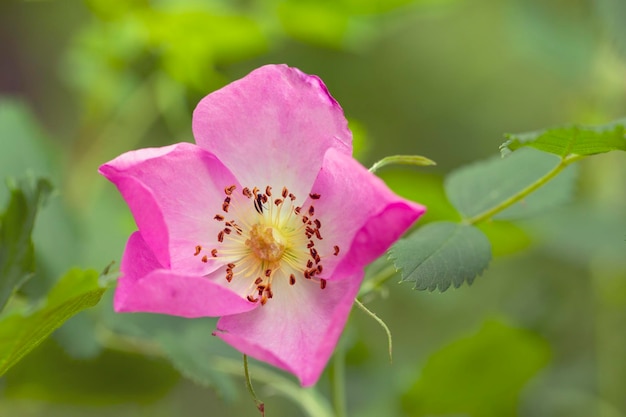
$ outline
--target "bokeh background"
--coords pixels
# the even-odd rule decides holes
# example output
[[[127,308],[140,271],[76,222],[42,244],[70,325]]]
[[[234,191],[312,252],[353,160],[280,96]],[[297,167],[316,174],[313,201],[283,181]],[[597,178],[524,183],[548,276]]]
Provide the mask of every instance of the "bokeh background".
[[[39,216],[35,231],[38,272],[22,292],[32,300],[42,296],[70,266],[101,269],[119,257],[135,224],[113,186],[95,173],[100,164],[127,150],[191,140],[191,112],[201,97],[265,63],[285,63],[321,77],[343,107],[355,135],[356,157],[367,166],[387,154],[422,154],[438,162],[435,168],[386,169],[380,174],[399,193],[430,206],[425,221],[457,218],[441,190],[444,175],[462,165],[497,154],[503,133],[526,131],[570,123],[601,124],[626,115],[626,3],[621,0],[123,0],[3,0],[0,4],[0,177],[42,175],[50,177],[57,190]],[[569,204],[516,224],[483,225],[493,244],[495,258],[489,269],[471,285],[441,293],[417,292],[395,279],[365,301],[389,326],[394,336],[394,361],[389,364],[385,334],[369,317],[355,309],[339,347],[346,358],[347,405],[353,416],[626,417],[626,158],[622,153],[592,157],[580,165],[577,191]],[[192,416],[258,416],[244,387],[238,353],[210,337],[213,319],[185,320],[154,315],[116,315],[111,312],[111,290],[98,306],[73,318],[0,380],[0,416]],[[314,390],[300,390],[292,377],[254,362],[253,378],[270,416],[314,415],[313,403],[324,409],[332,394],[327,373]],[[7,203],[8,190],[0,188],[0,203]]]

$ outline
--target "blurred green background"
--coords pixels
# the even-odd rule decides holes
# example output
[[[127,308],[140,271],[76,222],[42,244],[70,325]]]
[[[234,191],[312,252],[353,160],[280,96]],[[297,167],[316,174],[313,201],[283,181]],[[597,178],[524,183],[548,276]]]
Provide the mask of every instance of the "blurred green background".
[[[127,150],[191,140],[191,112],[201,97],[265,63],[285,63],[321,77],[343,107],[355,135],[356,157],[367,166],[386,155],[416,153],[438,161],[437,167],[425,169],[385,169],[381,174],[398,193],[430,206],[424,221],[456,217],[440,190],[443,176],[461,165],[496,154],[504,132],[520,132],[569,123],[600,124],[626,115],[626,3],[621,0],[152,0],[116,1],[2,0],[0,8],[0,176],[48,175],[57,191],[39,216],[34,234],[39,271],[22,292],[32,300],[41,296],[72,265],[100,269],[119,257],[135,224],[115,188],[95,172],[100,164]],[[355,309],[339,347],[346,357],[348,409],[353,416],[626,417],[626,158],[622,153],[596,156],[581,164],[577,191],[570,204],[516,224],[485,225],[496,255],[490,269],[469,286],[439,294],[419,292],[391,280],[385,290],[364,301],[389,324],[394,337],[394,362],[389,364],[384,332],[369,318]],[[240,376],[239,355],[210,336],[215,320],[185,320],[154,315],[113,315],[110,290],[99,306],[73,318],[0,380],[0,416],[258,416]],[[299,391],[293,378],[255,363],[256,376],[273,384],[254,381],[270,416],[307,415],[293,400],[312,401],[331,397],[326,373],[315,390]],[[5,205],[9,191],[0,188],[0,204]]]

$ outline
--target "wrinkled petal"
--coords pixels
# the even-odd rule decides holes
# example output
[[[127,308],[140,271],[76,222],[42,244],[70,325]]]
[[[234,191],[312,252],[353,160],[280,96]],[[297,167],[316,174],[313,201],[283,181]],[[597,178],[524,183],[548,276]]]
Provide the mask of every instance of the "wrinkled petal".
[[[325,151],[333,147],[343,154],[350,155],[352,138],[340,105],[334,100],[320,79],[284,65],[268,65],[255,70],[245,77],[205,97],[198,105],[193,114],[193,131],[197,144],[212,152],[231,170],[244,186],[265,188],[266,184],[279,189],[285,185],[300,198],[307,195],[321,165]]]
[[[117,312],[148,312],[180,316],[189,318],[241,313],[258,307],[234,292],[203,277],[186,275],[162,268],[155,256],[142,237],[141,232],[135,232],[130,237],[123,256],[121,266],[121,276],[118,282],[114,299],[114,307]]]
[[[314,245],[323,257],[324,272],[319,276],[330,280],[341,279],[352,275],[383,254],[425,211],[425,207],[399,197],[390,190],[383,181],[371,173],[351,157],[342,154],[332,149],[326,153],[322,167],[312,189],[313,193],[318,193],[321,197],[317,200],[308,200],[303,206],[305,210],[313,203],[316,215],[322,223],[321,233],[324,239]],[[334,256],[334,246],[339,246],[339,256]]]
[[[225,197],[224,188],[238,183],[228,169],[209,152],[193,144],[182,143],[157,149],[143,149],[126,153],[100,167],[100,172],[116,185],[129,206],[144,240],[152,250],[163,267],[172,269],[179,273],[206,274],[221,266],[213,262],[210,252],[216,241],[221,224],[213,219],[214,214],[222,213],[222,203]],[[196,245],[202,246],[203,251],[194,257]],[[205,263],[200,260],[206,255],[209,260]]]
[[[362,279],[362,272],[344,280],[330,283],[322,291],[317,280],[299,280],[294,286],[290,286],[286,280],[277,281],[274,286],[276,295],[267,304],[247,313],[222,317],[217,324],[216,335],[245,354],[295,374],[303,386],[310,386],[316,383],[333,351],[344,327]]]

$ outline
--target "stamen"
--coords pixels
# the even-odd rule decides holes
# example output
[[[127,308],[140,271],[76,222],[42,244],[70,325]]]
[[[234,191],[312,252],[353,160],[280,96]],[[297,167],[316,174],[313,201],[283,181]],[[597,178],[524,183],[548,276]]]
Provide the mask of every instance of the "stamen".
[[[198,245],[195,247],[195,251],[194,256],[196,256],[201,252],[202,248],[200,245]]]
[[[261,194],[257,194],[257,196],[254,202],[254,206],[256,211],[260,214],[263,214],[262,196]]]
[[[274,279],[287,279],[290,286],[295,285],[297,279],[314,279],[319,282],[321,290],[327,286],[326,280],[318,277],[323,273],[322,257],[319,252],[320,248],[315,246],[316,240],[322,240],[322,223],[320,219],[315,218],[315,206],[311,204],[303,210],[303,206],[295,206],[296,197],[285,185],[278,188],[280,195],[273,196],[272,186],[266,185],[262,192],[258,187],[242,187],[241,192],[244,197],[252,199],[252,208],[248,203],[241,207],[243,200],[231,197],[239,186],[234,184],[224,188],[225,198],[222,205],[222,210],[227,213],[233,209],[228,219],[223,214],[215,214],[214,219],[224,225],[218,229],[217,238],[219,244],[204,255],[202,246],[196,245],[194,256],[202,257],[204,263],[211,257],[226,260],[225,278],[230,283],[235,277],[249,284],[247,300],[254,303],[266,304],[269,299],[273,298],[272,283]],[[309,193],[310,200],[319,200],[321,195],[317,193]],[[336,257],[339,253],[339,247],[335,245],[331,251]],[[253,206],[256,213],[251,211]]]

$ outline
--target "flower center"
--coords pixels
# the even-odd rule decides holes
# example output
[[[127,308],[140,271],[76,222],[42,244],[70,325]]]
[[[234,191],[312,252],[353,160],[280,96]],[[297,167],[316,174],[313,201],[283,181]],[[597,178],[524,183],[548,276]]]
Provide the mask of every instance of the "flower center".
[[[285,250],[285,245],[281,243],[282,239],[278,233],[274,228],[259,224],[254,224],[249,232],[249,239],[245,240],[245,245],[249,247],[253,254],[261,261],[266,261],[273,263],[280,260]]]
[[[263,305],[273,297],[272,283],[277,279],[284,279],[292,286],[301,278],[318,281],[321,289],[326,288],[326,280],[321,277],[323,273],[322,257],[315,245],[323,239],[321,231],[322,223],[316,216],[314,204],[321,196],[314,193],[309,194],[311,204],[306,208],[296,205],[297,198],[284,186],[279,196],[273,196],[272,187],[267,186],[264,193],[255,187],[251,190],[246,187],[240,193],[235,193],[236,185],[224,188],[226,196],[222,205],[222,211],[214,216],[214,220],[223,225],[217,236],[218,246],[206,252],[201,245],[196,245],[194,255],[205,263],[214,258],[225,265],[225,279],[230,283],[234,279],[249,283],[247,299],[252,302],[259,302]],[[338,256],[339,246],[334,246],[331,255]]]

